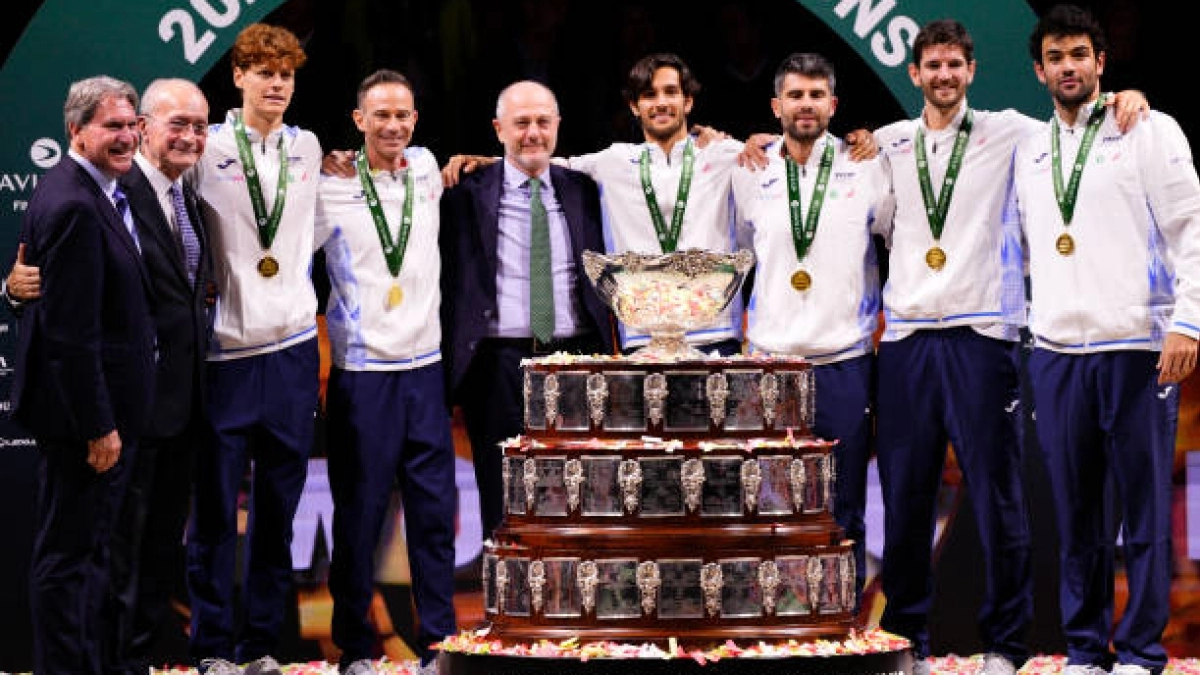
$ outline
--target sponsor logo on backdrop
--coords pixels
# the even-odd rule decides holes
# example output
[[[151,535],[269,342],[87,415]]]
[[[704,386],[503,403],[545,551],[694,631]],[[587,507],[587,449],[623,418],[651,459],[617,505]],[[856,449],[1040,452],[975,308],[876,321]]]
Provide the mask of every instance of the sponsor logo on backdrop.
[[[62,156],[62,149],[58,142],[51,138],[41,138],[33,142],[30,151],[30,158],[34,165],[42,169],[49,169],[56,165]]]

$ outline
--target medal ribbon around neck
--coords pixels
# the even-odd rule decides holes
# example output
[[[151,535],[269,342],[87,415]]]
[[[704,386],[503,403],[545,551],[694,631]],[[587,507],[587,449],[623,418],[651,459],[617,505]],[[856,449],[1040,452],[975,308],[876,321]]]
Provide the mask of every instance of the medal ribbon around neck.
[[[949,206],[973,125],[973,111],[968,108],[965,113],[956,136],[948,166],[941,187],[939,196],[935,199],[932,186],[928,161],[925,148],[925,135],[921,124],[917,125],[915,147],[918,175],[923,201],[925,206],[931,232],[935,242],[939,241],[944,228]]]
[[[286,198],[288,179],[288,159],[284,147],[283,134],[279,136],[278,149],[280,166],[275,198],[272,211],[268,217],[262,189],[242,115],[240,113],[235,116],[233,125],[240,159],[243,165],[246,182],[254,211],[260,243],[264,250],[270,249],[278,229]]]
[[[394,241],[373,181],[371,177],[365,146],[357,155],[357,171],[378,236],[390,274],[393,278],[397,277],[401,269],[406,250],[413,217],[414,176],[411,168],[405,171],[405,195],[402,208],[401,222],[398,234],[398,242]]]
[[[694,163],[694,153],[692,140],[690,138],[685,142],[680,182],[669,231],[658,206],[654,188],[651,180],[650,151],[648,147],[643,150],[639,162],[640,179],[648,208],[663,252],[670,253],[676,250],[693,175]]]
[[[1078,191],[1082,173],[1099,127],[1105,116],[1106,111],[1105,107],[1106,95],[1100,95],[1090,116],[1071,172],[1071,176],[1065,190],[1063,186],[1061,146],[1059,137],[1060,129],[1057,116],[1052,118],[1051,150],[1052,162],[1053,185],[1056,198],[1065,228],[1071,225],[1078,195]]]
[[[789,156],[785,158],[789,204],[789,214],[794,245],[798,261],[803,261],[815,237],[834,158],[834,142],[827,138],[826,146],[821,159],[807,217],[803,217],[798,163]]]

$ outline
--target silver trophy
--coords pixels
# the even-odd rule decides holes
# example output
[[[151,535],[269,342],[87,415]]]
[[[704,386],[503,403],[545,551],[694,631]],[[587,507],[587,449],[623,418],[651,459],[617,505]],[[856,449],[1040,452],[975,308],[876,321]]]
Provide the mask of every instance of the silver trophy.
[[[685,343],[685,336],[688,331],[711,324],[733,299],[755,260],[752,252],[746,248],[735,253],[721,253],[695,249],[689,249],[665,254],[626,253],[607,255],[585,250],[582,255],[585,272],[600,296],[612,309],[618,318],[629,327],[650,334],[650,343],[637,351],[637,356],[666,359],[702,359],[705,354]]]

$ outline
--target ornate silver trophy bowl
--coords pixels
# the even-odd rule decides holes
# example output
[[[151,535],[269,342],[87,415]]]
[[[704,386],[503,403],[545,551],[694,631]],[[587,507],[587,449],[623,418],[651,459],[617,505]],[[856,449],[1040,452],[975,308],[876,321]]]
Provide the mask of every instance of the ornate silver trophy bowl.
[[[688,331],[711,324],[735,296],[755,260],[752,251],[745,249],[732,253],[721,253],[697,249],[689,249],[665,254],[622,253],[609,255],[588,251],[582,253],[585,273],[600,296],[626,326],[650,334],[650,343],[635,352],[640,357],[671,359],[704,358],[704,354],[686,343],[685,336]]]

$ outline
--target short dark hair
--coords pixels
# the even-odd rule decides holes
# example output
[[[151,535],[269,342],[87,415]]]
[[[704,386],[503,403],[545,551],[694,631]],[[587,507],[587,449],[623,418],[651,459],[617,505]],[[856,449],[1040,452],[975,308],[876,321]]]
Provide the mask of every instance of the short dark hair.
[[[623,94],[627,103],[635,103],[643,93],[651,90],[654,74],[658,69],[666,67],[675,69],[679,74],[681,88],[686,97],[693,97],[700,91],[700,84],[682,58],[672,53],[656,53],[644,57],[634,64],[629,72]]]
[[[415,93],[409,80],[404,75],[397,71],[385,68],[377,70],[365,78],[360,84],[357,91],[356,100],[356,105],[360,110],[362,107],[362,103],[366,95],[372,88],[384,84],[396,84],[401,85],[408,89],[413,96],[415,101]]]
[[[824,79],[828,81],[831,95],[836,89],[836,78],[834,68],[831,62],[822,55],[814,53],[793,53],[784,59],[776,69],[774,77],[774,90],[776,95],[780,96],[783,82],[788,74],[795,74],[816,79]]]
[[[960,48],[967,63],[974,62],[974,45],[972,37],[964,25],[953,19],[945,18],[931,21],[926,24],[918,31],[912,46],[912,63],[919,66],[925,49],[932,46],[939,45],[956,46]]]
[[[1102,26],[1093,14],[1085,9],[1073,4],[1059,4],[1054,6],[1040,18],[1029,39],[1030,54],[1035,63],[1042,64],[1042,47],[1045,37],[1060,37],[1082,35],[1088,35],[1094,52],[1098,54],[1107,51],[1107,42]]]

